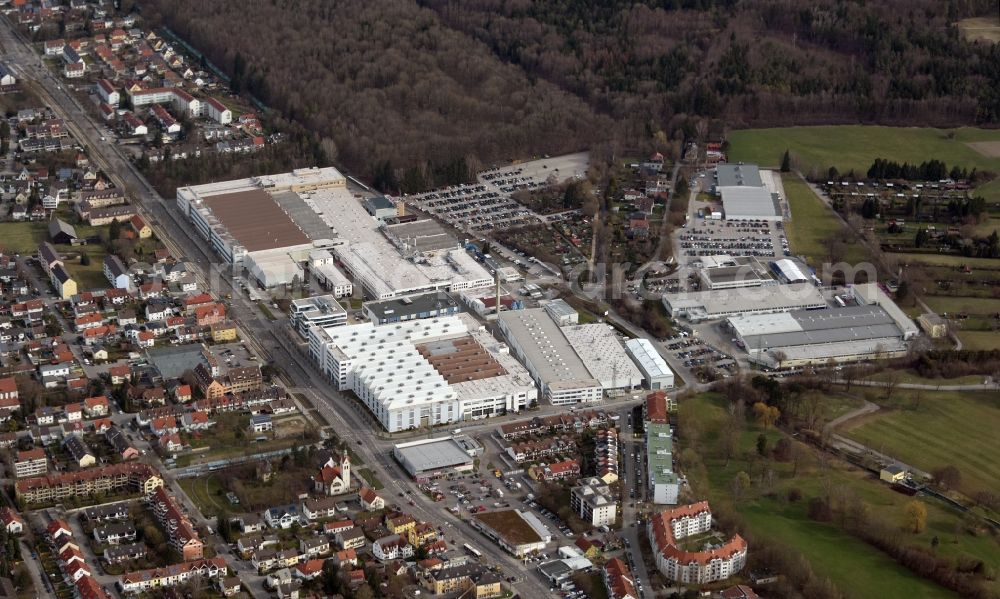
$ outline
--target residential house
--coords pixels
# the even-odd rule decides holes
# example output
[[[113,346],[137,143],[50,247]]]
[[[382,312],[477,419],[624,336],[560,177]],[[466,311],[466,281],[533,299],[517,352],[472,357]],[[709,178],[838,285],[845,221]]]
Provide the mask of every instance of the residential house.
[[[376,492],[369,487],[363,486],[359,493],[359,498],[362,508],[367,511],[377,511],[385,508],[385,502],[383,498],[379,496]]]

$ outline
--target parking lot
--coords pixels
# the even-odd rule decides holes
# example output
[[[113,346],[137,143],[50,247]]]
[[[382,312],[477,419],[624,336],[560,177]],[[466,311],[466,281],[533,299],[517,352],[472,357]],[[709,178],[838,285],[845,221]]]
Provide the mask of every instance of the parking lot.
[[[542,217],[510,197],[518,191],[539,189],[544,186],[585,175],[589,159],[587,153],[582,153],[532,161],[488,169],[477,174],[477,184],[455,186],[404,197],[405,201],[418,209],[441,219],[461,230],[473,233],[482,233],[493,230],[501,230],[540,222]]]
[[[407,197],[406,201],[422,211],[437,217],[461,230],[480,233],[496,229],[504,229],[538,222],[539,217],[530,210],[512,199],[506,192],[497,190],[494,186],[485,184],[455,186]]]
[[[682,255],[690,262],[696,257],[719,255],[744,256],[753,256],[761,258],[773,258],[791,255],[782,224],[768,221],[733,221],[697,219],[678,236]]]

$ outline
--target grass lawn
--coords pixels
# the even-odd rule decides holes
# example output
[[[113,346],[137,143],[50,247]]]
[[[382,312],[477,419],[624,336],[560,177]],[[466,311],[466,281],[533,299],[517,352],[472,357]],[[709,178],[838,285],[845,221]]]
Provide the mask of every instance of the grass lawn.
[[[901,253],[893,253],[903,264],[914,263],[918,263],[932,266],[955,267],[967,265],[971,268],[983,268],[992,269],[998,266],[997,260],[988,258],[966,257],[958,255],[944,254],[935,254],[927,253],[923,254]]]
[[[384,488],[383,484],[369,468],[362,468],[357,470],[357,472],[366,482],[372,489],[377,491]]]
[[[239,506],[231,506],[226,498],[220,482],[213,473],[205,476],[178,479],[178,482],[188,496],[206,517],[211,517],[216,514],[223,508],[233,511],[239,511]],[[221,490],[222,494],[218,494]]]
[[[923,298],[929,307],[940,313],[949,313],[966,312],[970,314],[994,314],[1000,311],[1000,299],[967,297],[937,296],[931,295]]]
[[[953,378],[930,378],[922,377],[912,371],[898,371],[899,381],[906,384],[922,384],[944,386],[957,385],[978,384],[982,383],[985,377],[981,375],[970,375]],[[885,371],[874,374],[869,379],[875,381],[884,381],[889,379],[894,373]]]
[[[758,163],[762,166],[778,166],[785,149],[789,150],[800,171],[807,172],[814,167],[824,172],[831,166],[836,166],[840,172],[845,173],[852,169],[865,174],[876,157],[917,164],[932,159],[944,160],[949,168],[954,165],[1000,172],[1000,159],[985,156],[966,144],[970,142],[989,141],[1000,141],[1000,131],[974,128],[961,128],[950,130],[926,128],[903,128],[876,126],[849,125],[845,126],[819,126],[740,130],[729,133],[729,160]]]
[[[109,285],[108,279],[103,274],[103,261],[107,252],[102,245],[87,245],[73,248],[58,246],[59,251],[63,254],[66,269],[77,282],[79,291],[106,289]],[[86,265],[81,264],[79,257],[85,253],[90,257],[90,264]]]
[[[703,474],[688,472],[693,482],[707,482],[708,499],[714,504],[733,506],[741,515],[751,533],[780,542],[808,559],[817,573],[830,578],[847,596],[859,598],[918,597],[923,598],[956,597],[939,586],[921,579],[886,555],[831,523],[816,522],[808,518],[807,507],[811,498],[823,495],[827,491],[857,498],[867,505],[872,519],[890,524],[902,522],[903,506],[911,499],[893,491],[866,472],[831,459],[825,467],[816,451],[804,445],[798,445],[804,456],[795,474],[793,464],[769,461],[767,465],[775,471],[775,481],[769,486],[760,477],[762,460],[756,456],[754,444],[762,431],[772,444],[785,435],[777,430],[764,431],[752,425],[739,437],[734,458],[727,463],[722,455],[720,431],[727,415],[723,398],[712,394],[704,394],[681,402],[679,424],[682,432],[691,421],[700,432],[701,445],[697,450],[706,468]],[[995,539],[987,536],[974,537],[964,533],[955,533],[958,515],[938,503],[924,500],[928,511],[927,530],[911,537],[914,544],[927,547],[935,535],[941,540],[937,552],[951,555],[972,554],[993,565],[1000,560],[1000,548]],[[739,471],[754,473],[752,487],[740,501],[734,503],[731,482]],[[798,488],[804,495],[802,501],[790,502],[786,498],[790,488]]]
[[[812,266],[816,267],[825,260],[827,253],[821,241],[843,229],[844,225],[834,212],[822,202],[801,178],[793,174],[785,174],[782,178],[784,188],[793,218],[784,225],[792,251],[799,255],[806,257]],[[859,263],[865,258],[861,248],[855,244],[849,248],[845,260],[851,263]]]
[[[39,244],[48,238],[48,222],[23,222],[17,223],[5,222],[0,224],[0,247],[10,252],[22,254],[34,254],[37,250]]]
[[[989,490],[1000,494],[1000,462],[996,459],[1000,454],[1000,437],[995,433],[1000,427],[1000,405],[997,393],[987,392],[923,392],[919,406],[914,410],[910,400],[915,392],[898,390],[891,405],[884,406],[888,409],[865,419],[861,424],[846,431],[845,435],[928,471],[950,464],[955,466],[962,472],[962,490],[969,495],[978,490]]]
[[[784,151],[789,149],[796,168],[805,174],[815,167],[824,176],[829,166],[835,166],[842,174],[852,170],[865,174],[876,157],[917,164],[932,159],[941,159],[950,167],[955,165],[1000,173],[1000,158],[985,156],[966,143],[985,141],[1000,141],[1000,130],[965,128],[946,130],[927,128],[903,128],[876,126],[845,125],[740,130],[729,133],[729,160],[758,163],[762,166],[778,166]],[[1000,200],[1000,180],[993,180],[975,191],[989,200]]]
[[[982,331],[959,331],[958,336],[963,345],[963,349],[976,350],[992,350],[1000,347],[1000,332]]]

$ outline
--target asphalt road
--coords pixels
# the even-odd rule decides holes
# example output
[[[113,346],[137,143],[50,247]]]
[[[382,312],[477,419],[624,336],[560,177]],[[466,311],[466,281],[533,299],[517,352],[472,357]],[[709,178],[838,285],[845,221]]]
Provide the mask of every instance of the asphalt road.
[[[415,516],[429,522],[443,524],[448,538],[458,546],[468,542],[481,550],[486,561],[499,565],[510,574],[524,572],[522,564],[421,493],[391,458],[388,449],[389,441],[380,442],[373,433],[370,419],[358,410],[341,394],[328,385],[311,366],[302,366],[304,359],[291,345],[284,330],[276,333],[275,326],[285,326],[282,319],[272,323],[234,286],[231,277],[221,276],[222,269],[211,267],[218,259],[207,251],[205,241],[192,235],[189,227],[170,202],[165,201],[113,144],[102,140],[105,135],[101,127],[65,89],[65,85],[48,71],[32,48],[18,37],[4,18],[0,38],[8,63],[65,122],[72,135],[87,149],[91,158],[117,186],[127,190],[142,214],[174,256],[189,258],[201,286],[219,295],[232,294],[232,316],[240,329],[242,338],[259,353],[283,369],[293,383],[289,392],[304,394],[328,421],[337,436],[347,441],[392,493],[385,498],[390,503],[399,491],[409,492],[416,505],[405,508]],[[519,577],[514,590],[526,597],[541,597],[548,594],[548,587],[533,571]],[[171,489],[199,525],[209,525],[167,470],[161,467]],[[226,552],[225,557],[229,566],[257,591],[259,577],[250,576],[242,562]]]

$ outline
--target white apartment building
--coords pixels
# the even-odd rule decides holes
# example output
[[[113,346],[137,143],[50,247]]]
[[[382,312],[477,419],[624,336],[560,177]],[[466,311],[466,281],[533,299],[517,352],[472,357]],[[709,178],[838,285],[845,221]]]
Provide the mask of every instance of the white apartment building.
[[[611,489],[601,479],[594,477],[585,480],[579,485],[571,489],[570,502],[571,508],[585,521],[596,527],[610,525],[615,522],[617,511],[617,502]]]
[[[652,516],[647,523],[647,532],[658,569],[667,579],[684,584],[706,584],[727,579],[746,566],[747,543],[741,536],[735,535],[727,541],[702,551],[687,551],[678,546],[678,542],[687,537],[711,531],[712,517],[708,502],[701,502],[672,509]]]

